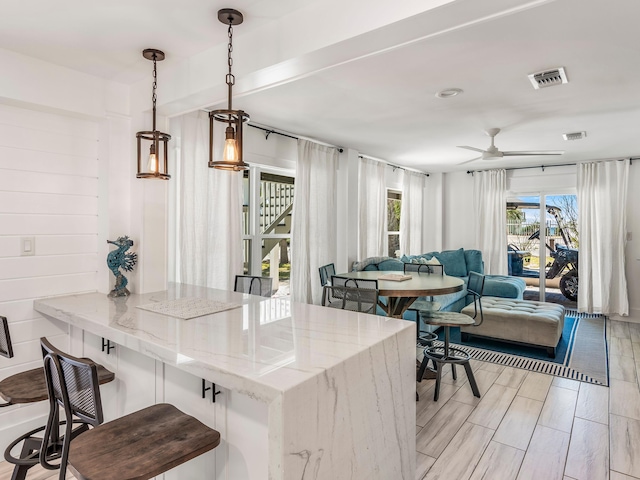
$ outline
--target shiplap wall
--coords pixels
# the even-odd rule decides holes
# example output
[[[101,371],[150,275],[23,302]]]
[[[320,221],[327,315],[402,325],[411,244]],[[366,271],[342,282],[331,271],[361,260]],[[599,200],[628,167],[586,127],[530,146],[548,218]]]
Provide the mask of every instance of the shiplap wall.
[[[68,349],[67,329],[63,324],[43,318],[33,310],[33,300],[38,297],[95,291],[97,274],[98,190],[98,123],[68,116],[0,104],[0,315],[8,317],[15,357],[9,360],[0,357],[0,379],[23,370],[40,366],[43,362],[38,339],[44,335],[60,348]],[[11,407],[0,410],[0,445],[2,449],[14,438],[41,423],[48,406],[46,401],[36,405]],[[21,256],[21,237],[35,237],[35,256]]]

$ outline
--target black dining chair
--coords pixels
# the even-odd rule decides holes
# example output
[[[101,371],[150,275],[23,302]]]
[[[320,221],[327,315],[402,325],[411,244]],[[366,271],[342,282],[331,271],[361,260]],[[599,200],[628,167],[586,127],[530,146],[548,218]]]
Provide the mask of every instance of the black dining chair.
[[[328,289],[329,285],[323,286],[323,297],[322,301],[324,306],[329,306],[334,308],[353,309],[346,307],[353,306],[353,303],[345,303],[344,297],[350,290],[364,290],[361,294],[352,293],[353,297],[347,298],[354,301],[369,305],[374,296],[372,292],[375,292],[375,303],[370,307],[366,308],[366,313],[376,314],[378,301],[378,282],[374,279],[357,279],[334,275],[331,278],[331,287],[338,287],[334,289]],[[358,296],[362,298],[357,300]]]
[[[157,404],[104,424],[96,364],[88,360],[73,357],[57,349],[44,338],[40,338],[44,359],[44,369],[49,397],[50,410],[45,433],[46,439],[56,427],[61,408],[67,420],[59,464],[50,463],[51,459],[41,453],[40,462],[45,469],[59,469],[59,480],[65,479],[67,468],[80,480],[145,480],[150,479],[214,448],[220,443],[220,434],[169,404]],[[79,436],[72,435],[74,425],[83,432]]]
[[[319,267],[320,282],[322,287],[326,285],[336,273],[334,264],[331,263],[326,265]]]
[[[337,286],[347,287],[352,288],[360,288],[374,290],[378,290],[378,281],[374,279],[359,279],[340,276],[335,275],[331,277],[331,284]]]
[[[268,277],[264,277],[243,275],[235,275],[234,291],[237,292],[244,293],[266,297],[271,297],[272,293],[272,278]]]
[[[376,314],[378,299],[378,292],[376,289],[362,288],[353,288],[341,286],[327,285],[323,286],[322,306],[365,313]]]
[[[428,274],[435,274],[444,275],[444,269],[443,265],[439,264],[424,264],[404,263],[404,273],[413,272]]]

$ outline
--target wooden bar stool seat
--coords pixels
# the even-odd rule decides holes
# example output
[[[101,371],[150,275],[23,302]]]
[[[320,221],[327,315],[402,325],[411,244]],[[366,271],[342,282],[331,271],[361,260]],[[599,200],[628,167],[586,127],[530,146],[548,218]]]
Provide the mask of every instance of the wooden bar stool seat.
[[[0,381],[0,397],[9,405],[33,403],[47,400],[48,396],[44,370],[42,367],[15,374]],[[97,364],[99,383],[104,384],[113,381],[115,377],[114,373],[101,366]]]
[[[46,339],[42,338],[41,343],[44,355],[44,365],[50,404],[49,418],[45,432],[46,439],[57,425],[56,420],[62,407],[67,419],[75,418],[86,427],[86,431],[76,436],[72,434],[72,424],[66,424],[59,465],[51,465],[47,457],[41,453],[40,462],[45,469],[60,469],[59,478],[64,479],[68,467],[79,480],[147,480],[215,448],[220,442],[220,434],[170,404],[157,404],[104,424],[96,364],[92,362],[70,356],[53,347]]]
[[[185,414],[171,404],[157,404],[101,425],[84,433],[71,442],[68,460],[69,468],[79,480],[135,480],[149,479],[202,454],[218,446],[220,442],[220,433],[210,429],[194,418]]]

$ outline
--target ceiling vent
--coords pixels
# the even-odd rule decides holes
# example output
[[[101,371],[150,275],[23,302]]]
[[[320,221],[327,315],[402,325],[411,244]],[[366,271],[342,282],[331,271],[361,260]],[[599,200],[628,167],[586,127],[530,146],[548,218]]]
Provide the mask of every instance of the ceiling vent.
[[[586,137],[587,136],[586,131],[580,131],[582,132],[578,132],[566,133],[562,135],[564,139],[564,140],[568,141],[573,140],[580,140]]]
[[[568,83],[568,80],[563,66],[558,68],[552,69],[541,72],[530,74],[528,76],[534,88],[537,89],[545,88]]]

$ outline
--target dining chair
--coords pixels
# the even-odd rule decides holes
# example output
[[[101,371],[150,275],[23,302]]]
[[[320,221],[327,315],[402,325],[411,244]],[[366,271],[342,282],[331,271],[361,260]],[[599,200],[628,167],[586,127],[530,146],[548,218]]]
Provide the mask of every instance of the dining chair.
[[[472,316],[457,312],[421,311],[419,315],[425,324],[433,325],[444,329],[444,344],[440,346],[429,346],[424,349],[424,356],[417,374],[417,381],[420,383],[430,360],[434,363],[436,370],[436,382],[434,394],[434,401],[438,401],[443,367],[446,364],[451,364],[453,380],[457,379],[455,364],[462,365],[465,369],[474,396],[480,398],[480,394],[470,363],[470,355],[462,349],[450,346],[450,328],[464,326],[478,326],[483,322],[482,304],[481,299],[484,287],[485,276],[474,272],[469,272],[469,278],[467,288],[467,294],[473,296],[474,310],[474,315]]]
[[[331,284],[336,286],[340,286],[354,288],[360,288],[374,290],[378,290],[378,281],[375,279],[358,279],[339,276],[333,275],[331,278]]]
[[[362,288],[355,288],[340,286],[327,285],[323,286],[322,306],[365,313],[376,314],[378,299],[378,292],[376,289]]]
[[[326,265],[319,267],[319,271],[321,286],[324,287],[336,273],[334,264],[331,263]]]
[[[244,293],[266,297],[271,297],[272,293],[272,278],[268,277],[264,277],[243,275],[236,275],[235,278],[234,291]]]
[[[61,408],[67,420],[59,464],[52,464],[46,455],[40,454],[40,462],[43,467],[50,470],[59,469],[59,479],[64,480],[68,468],[80,480],[143,480],[150,479],[214,448],[220,444],[220,434],[169,404],[157,404],[135,412],[107,423],[103,423],[103,415],[96,364],[88,360],[73,357],[57,349],[46,338],[41,338],[41,345],[44,357],[44,367],[50,407],[45,433],[46,439],[56,427]],[[72,431],[74,423],[83,429],[83,434],[73,437]]]
[[[7,462],[15,465],[11,480],[24,480],[29,469],[38,464],[40,453],[43,443],[43,438],[47,438],[47,447],[44,451],[46,455],[55,457],[59,444],[59,438],[45,435],[41,435],[46,429],[45,424],[24,434],[11,442],[5,450],[4,457]],[[44,369],[41,367],[14,374],[0,381],[0,396],[4,401],[0,407],[8,407],[13,405],[34,403],[46,400],[48,395]],[[7,317],[0,317],[0,355],[9,358],[14,356]],[[112,381],[115,377],[113,373],[97,364],[98,383],[103,384]],[[15,456],[12,452],[16,448],[20,451],[19,456]]]
[[[404,263],[404,273],[413,272],[429,274],[435,274],[444,275],[444,266],[440,264],[424,264]]]

